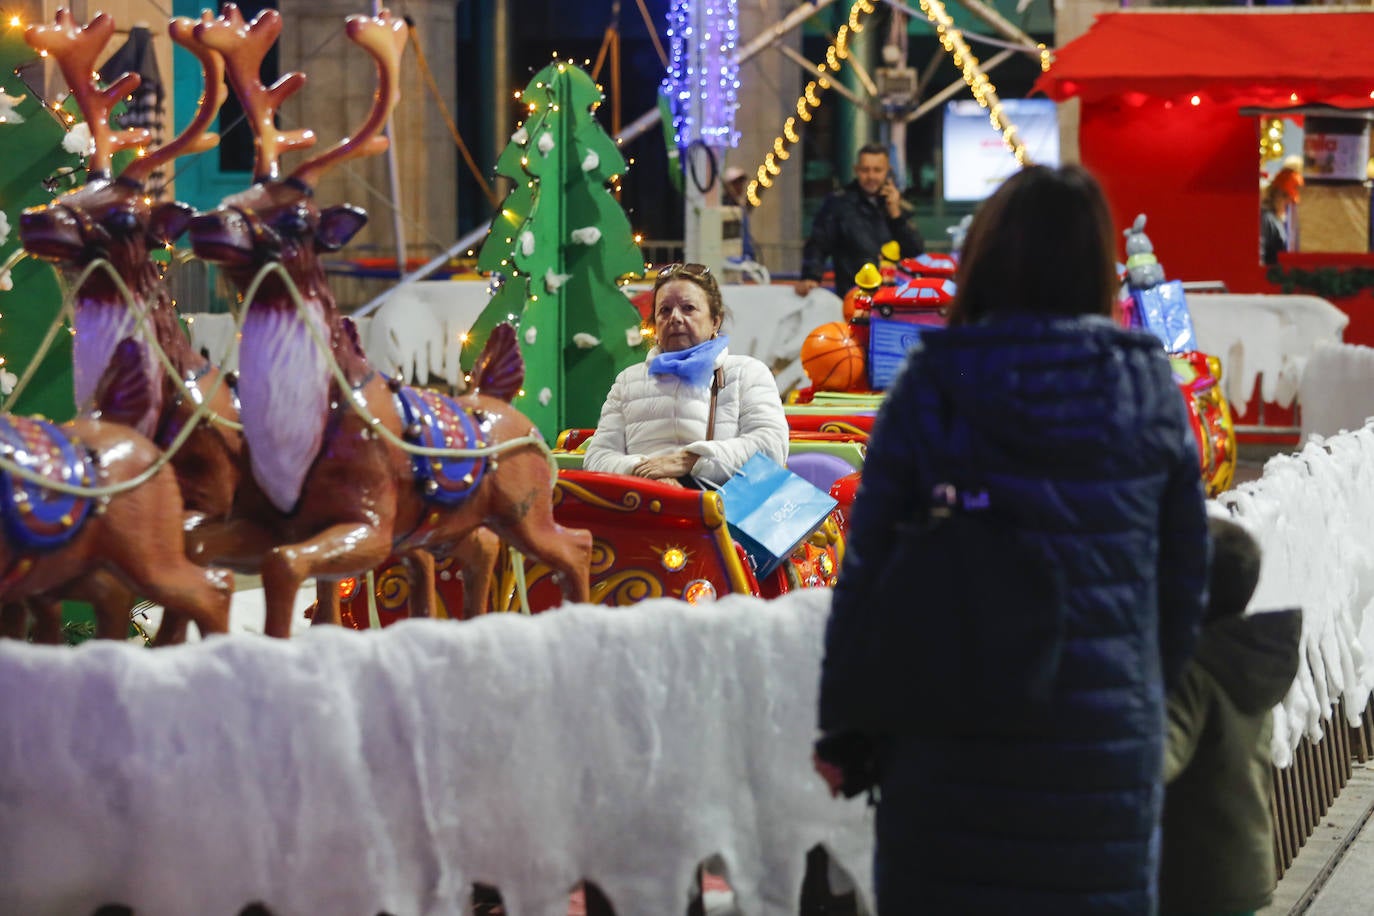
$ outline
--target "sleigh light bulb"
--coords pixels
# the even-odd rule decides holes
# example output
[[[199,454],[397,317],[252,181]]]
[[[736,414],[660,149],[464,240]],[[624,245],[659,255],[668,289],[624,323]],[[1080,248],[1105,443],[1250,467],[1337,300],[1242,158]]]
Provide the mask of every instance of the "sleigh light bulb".
[[[689,603],[696,604],[701,602],[714,600],[717,596],[716,590],[712,583],[705,579],[697,579],[689,583],[683,590],[683,599]]]
[[[665,550],[662,555],[661,560],[663,568],[669,572],[675,573],[680,571],[686,566],[687,560],[687,556],[686,551],[679,547],[670,547]]]

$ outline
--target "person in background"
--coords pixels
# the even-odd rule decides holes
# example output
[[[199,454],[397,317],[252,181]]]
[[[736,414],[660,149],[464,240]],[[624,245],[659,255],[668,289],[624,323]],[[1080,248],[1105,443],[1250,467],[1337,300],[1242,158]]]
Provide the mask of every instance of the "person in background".
[[[750,230],[750,212],[752,208],[747,198],[748,175],[738,167],[728,167],[722,175],[722,188],[725,203],[740,209],[741,262],[757,262],[758,258]]]
[[[820,285],[827,261],[833,260],[836,293],[842,295],[852,287],[856,273],[866,263],[878,263],[883,243],[897,241],[901,257],[911,257],[924,252],[924,241],[906,218],[901,195],[892,178],[888,153],[883,147],[870,144],[859,149],[854,181],[825,200],[813,221],[811,234],[804,246],[801,278],[795,285],[796,294],[804,296]]]
[[[1290,610],[1244,615],[1259,578],[1261,556],[1257,542],[1244,528],[1229,519],[1213,518],[1208,521],[1214,546],[1207,617],[1194,658],[1168,697],[1168,733],[1165,762],[1165,794],[1160,891],[1163,916],[1214,916],[1250,914],[1269,904],[1276,884],[1270,746],[1274,707],[1284,698],[1298,671],[1301,610]]]
[[[1110,316],[1119,285],[1114,268],[1115,232],[1100,185],[1083,168],[1031,166],[1010,177],[981,207],[968,230],[948,327],[924,331],[885,399],[871,437],[826,633],[821,670],[816,768],[834,792],[849,789],[850,761],[822,749],[867,740],[878,787],[874,884],[881,916],[917,913],[1153,913],[1157,900],[1165,693],[1189,659],[1204,608],[1209,545],[1197,450],[1166,356],[1153,336],[1115,326]],[[912,580],[909,603],[873,600],[904,527],[932,516],[932,493],[945,474],[978,474],[988,525],[1034,551],[1061,584],[1052,597],[1062,622],[1043,710],[1031,719],[1004,720],[994,702],[956,727],[932,729],[931,707],[949,698],[901,691],[925,656],[978,657],[979,645],[894,644],[873,635],[891,631],[897,614],[913,629],[943,613]],[[983,633],[1025,611],[1014,597],[980,609]],[[999,577],[999,557],[971,558]],[[977,685],[947,684],[951,694]],[[1020,593],[1010,580],[1001,591]]]
[[[1282,168],[1265,188],[1262,197],[1261,222],[1261,250],[1262,262],[1266,265],[1277,264],[1280,251],[1291,250],[1288,225],[1290,207],[1300,201],[1300,190],[1304,184],[1301,158],[1290,156],[1284,160]]]
[[[753,357],[728,353],[728,337],[719,334],[725,311],[720,290],[709,269],[699,264],[673,264],[659,271],[654,288],[654,319],[656,342],[646,361],[623,370],[613,384],[603,406],[595,434],[588,442],[583,466],[586,470],[632,475],[687,485],[700,481],[723,485],[757,451],[783,465],[787,458],[788,428],[775,378],[767,366]]]

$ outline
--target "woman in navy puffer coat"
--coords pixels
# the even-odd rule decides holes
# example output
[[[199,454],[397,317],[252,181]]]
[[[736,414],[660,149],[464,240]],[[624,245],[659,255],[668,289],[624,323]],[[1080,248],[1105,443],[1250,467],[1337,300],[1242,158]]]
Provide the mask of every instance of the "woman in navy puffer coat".
[[[820,727],[828,735],[862,734],[877,740],[879,772],[875,884],[881,915],[991,913],[1021,914],[1148,913],[1155,912],[1165,690],[1190,655],[1203,607],[1209,548],[1197,453],[1167,359],[1153,336],[1119,328],[1108,318],[1118,285],[1114,269],[1114,234],[1102,191],[1086,171],[1029,167],[1007,181],[977,214],[966,243],[951,328],[925,333],[886,399],[871,440],[827,633],[821,680]],[[875,688],[871,635],[882,628],[882,615],[938,613],[921,604],[922,582],[910,582],[910,604],[881,606],[868,593],[890,556],[898,524],[925,514],[937,467],[975,466],[993,504],[1062,575],[1063,649],[1042,725],[1034,734],[1008,737],[994,706],[956,736],[931,727],[930,711],[949,697],[906,695]],[[897,664],[916,665],[940,646],[913,646],[886,655]],[[1013,603],[980,609],[986,615],[1013,615],[1022,609]],[[987,556],[986,575],[999,576],[998,557]],[[817,768],[834,784],[835,770],[822,763]]]

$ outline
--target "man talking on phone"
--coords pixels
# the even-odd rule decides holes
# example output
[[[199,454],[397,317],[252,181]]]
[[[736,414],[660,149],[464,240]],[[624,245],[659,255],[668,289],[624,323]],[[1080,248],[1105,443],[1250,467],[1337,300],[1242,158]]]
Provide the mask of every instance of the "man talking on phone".
[[[811,234],[804,247],[801,279],[795,285],[796,294],[804,296],[820,285],[827,261],[833,259],[836,291],[841,296],[854,285],[855,275],[866,262],[879,263],[881,245],[896,240],[903,258],[924,252],[924,244],[920,235],[907,221],[900,192],[892,179],[888,153],[883,146],[868,144],[858,151],[854,181],[826,199],[814,220]]]

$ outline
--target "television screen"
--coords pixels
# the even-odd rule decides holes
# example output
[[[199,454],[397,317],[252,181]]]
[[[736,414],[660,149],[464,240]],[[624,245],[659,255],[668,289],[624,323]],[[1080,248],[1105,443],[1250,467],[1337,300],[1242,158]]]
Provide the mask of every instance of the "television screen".
[[[1018,168],[1015,158],[1004,143],[1001,134],[991,126],[987,113],[975,100],[950,101],[945,107],[943,126],[943,172],[944,198],[948,201],[976,201],[984,199]],[[1057,166],[1060,160],[1059,136],[1056,105],[1050,99],[1002,99],[1004,116],[1016,129],[1027,150],[1030,160],[1038,164]]]

